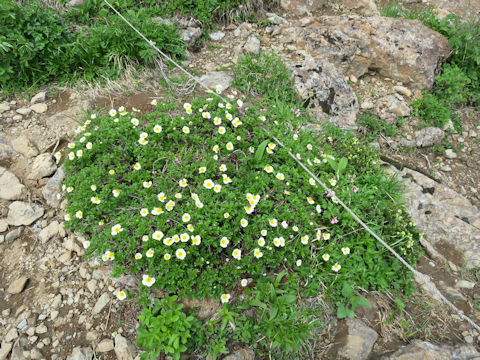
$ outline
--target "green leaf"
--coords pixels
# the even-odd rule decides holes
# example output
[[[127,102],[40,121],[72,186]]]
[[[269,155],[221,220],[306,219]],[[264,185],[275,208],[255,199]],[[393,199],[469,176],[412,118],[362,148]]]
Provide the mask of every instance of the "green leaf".
[[[338,306],[337,311],[337,317],[338,319],[342,319],[348,316],[347,307],[346,309],[345,305],[342,304]]]
[[[347,299],[349,299],[353,296],[354,292],[353,288],[349,283],[345,282],[343,284],[342,291],[342,295]]]
[[[255,157],[254,157],[256,165],[257,164],[259,164],[264,154],[266,147],[269,142],[269,140],[265,140],[259,145],[255,153]]]
[[[355,296],[351,299],[350,303],[351,301],[353,311],[355,311],[357,306],[362,306],[366,308],[371,308],[371,304],[368,301],[368,300],[360,296]]]

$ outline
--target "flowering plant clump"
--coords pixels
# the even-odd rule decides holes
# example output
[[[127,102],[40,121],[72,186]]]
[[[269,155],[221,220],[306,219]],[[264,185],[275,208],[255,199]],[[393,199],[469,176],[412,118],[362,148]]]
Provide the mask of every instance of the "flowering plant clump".
[[[336,142],[334,133],[321,136],[299,130],[298,109],[264,108],[247,104],[230,94],[227,103],[216,97],[198,99],[181,107],[153,102],[155,110],[146,116],[123,109],[113,109],[105,116],[92,114],[82,127],[80,137],[66,149],[66,179],[64,184],[68,201],[66,223],[76,231],[89,235],[87,254],[99,257],[99,261],[112,262],[117,270],[138,274],[142,289],[156,288],[181,295],[215,296],[223,303],[230,303],[232,289],[245,287],[248,279],[256,279],[283,269],[296,273],[304,282],[334,285],[343,278],[366,288],[392,287],[402,288],[408,275],[398,262],[376,243],[338,204],[337,196],[360,214],[367,217],[367,222],[413,264],[418,256],[418,234],[402,208],[391,200],[389,192],[394,184],[376,164],[377,158],[350,138],[340,144]],[[289,150],[332,190],[327,192],[287,154]],[[285,148],[275,142],[272,135],[282,139]],[[271,129],[271,134],[264,131],[265,124]]]

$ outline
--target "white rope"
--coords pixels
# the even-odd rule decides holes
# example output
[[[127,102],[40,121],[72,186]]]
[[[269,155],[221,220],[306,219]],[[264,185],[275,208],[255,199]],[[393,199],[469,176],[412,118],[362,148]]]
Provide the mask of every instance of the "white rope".
[[[438,298],[440,299],[458,314],[459,317],[467,321],[480,332],[480,326],[467,316],[444,296],[437,288],[433,282],[424,274],[416,270],[372,230],[340,199],[336,196],[339,204],[369,233],[387,249],[403,264],[419,279],[420,279],[428,290]],[[106,0],[103,1],[140,36],[147,42],[161,55],[172,63],[183,72],[204,88],[210,93],[212,93],[227,103],[229,101],[210,89],[176,62],[156,47],[155,42],[148,39],[126,19]],[[287,149],[288,155],[293,159],[319,184],[328,192],[333,191],[329,188]],[[283,143],[274,136],[270,134],[266,128],[262,128],[266,133],[273,138],[276,143],[281,147],[286,149]]]

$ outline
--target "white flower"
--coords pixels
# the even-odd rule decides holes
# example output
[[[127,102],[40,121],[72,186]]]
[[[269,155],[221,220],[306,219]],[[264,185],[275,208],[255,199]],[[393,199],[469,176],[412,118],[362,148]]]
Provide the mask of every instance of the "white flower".
[[[262,229],[264,230],[261,230],[261,235],[263,236],[267,236],[267,232],[268,233],[266,229]]]
[[[265,245],[265,239],[262,237],[260,237],[257,242],[258,242],[258,245],[262,247]]]
[[[288,227],[288,223],[285,221],[284,220],[281,224],[284,229],[287,229]]]
[[[182,248],[178,249],[177,249],[175,254],[178,259],[182,260],[184,259],[186,255],[186,251]]]
[[[142,145],[144,145],[148,144],[148,141],[144,138],[139,138],[138,142]]]
[[[158,104],[158,101],[155,99],[154,98],[151,102],[152,103],[150,104],[154,106]]]
[[[179,182],[179,186],[183,188],[187,186],[188,186],[188,184],[187,179],[181,179]]]
[[[185,134],[189,134],[190,132],[190,131],[189,127],[185,126],[182,128],[182,130]]]
[[[265,166],[264,170],[268,173],[272,173],[274,170],[272,166],[268,165],[266,166]]]
[[[143,183],[143,187],[146,188],[150,188],[152,185],[152,181],[144,181]]]
[[[206,111],[205,110],[202,114],[202,117],[206,119],[210,119],[211,117],[210,113]]]
[[[237,118],[236,118],[232,121],[232,125],[236,128],[241,125],[243,124],[242,121]]]
[[[155,133],[161,133],[163,129],[162,130],[162,126],[158,125],[155,125],[153,130],[154,130]]]
[[[150,249],[147,250],[146,255],[147,258],[152,258],[154,255],[154,250],[150,248]]]
[[[217,126],[221,124],[222,122],[221,118],[217,117],[215,117],[214,120],[214,125],[218,125]]]
[[[90,241],[85,241],[83,242],[83,246],[86,250],[87,249],[90,247]]]
[[[64,219],[66,221],[70,221],[71,220],[71,216],[69,214],[65,214]]]
[[[155,282],[155,278],[148,275],[143,275],[142,284],[148,287],[151,287]]]
[[[168,261],[169,260],[171,259],[171,255],[167,253],[165,254],[164,255],[164,259]]]
[[[61,156],[62,156],[60,152],[56,152],[54,155],[56,159],[57,164],[60,160],[61,158]]]
[[[326,240],[330,239],[330,233],[323,233],[323,237],[325,241]]]
[[[155,207],[154,207],[151,212],[151,214],[156,216],[164,213],[164,212],[161,208]]]
[[[139,260],[143,257],[141,253],[136,253],[135,255],[135,259],[138,260]]]
[[[280,173],[277,173],[276,178],[280,180],[284,180],[285,178],[284,174]]]
[[[132,118],[130,122],[135,126],[138,126],[139,124],[139,120],[135,118]]]
[[[100,204],[101,202],[101,200],[97,197],[91,197],[91,202],[95,204]]]
[[[206,167],[200,167],[199,170],[200,175],[201,173],[205,173],[206,171]]]
[[[225,134],[226,130],[225,127],[221,126],[218,128],[218,133],[222,135]]]
[[[218,153],[220,149],[219,146],[220,145],[214,145],[213,147],[213,151],[216,153]]]
[[[229,294],[222,294],[221,297],[221,303],[228,303],[231,297],[231,295]]]
[[[329,179],[330,184],[333,186],[335,186],[337,182],[337,180],[333,178]]]
[[[181,243],[182,242],[186,242],[190,239],[190,235],[187,233],[182,233],[180,236]]]
[[[298,266],[298,267],[302,265],[302,260],[300,259],[299,258],[296,262],[296,266]]]
[[[229,218],[230,216],[230,214],[228,213],[224,213],[224,215],[223,215],[225,219]]]
[[[248,220],[243,218],[242,218],[240,222],[241,226],[244,227],[244,228],[248,226]]]
[[[112,109],[109,111],[109,115],[112,117],[114,117],[117,113],[118,112],[114,109]]]
[[[217,183],[214,187],[214,191],[217,193],[220,193],[222,188],[222,185],[218,184]]]
[[[303,245],[307,245],[309,240],[309,236],[307,235],[305,235],[301,237],[301,242]]]
[[[164,233],[161,231],[158,230],[156,231],[152,234],[152,238],[159,241],[164,237]]]
[[[140,215],[143,217],[147,216],[149,214],[149,210],[146,208],[142,208],[140,211]]]
[[[172,238],[166,237],[163,241],[164,245],[169,246],[171,246],[173,243],[174,242]]]
[[[242,279],[241,282],[240,281],[242,287],[246,287],[248,284],[248,280],[246,279]]]
[[[313,178],[309,178],[309,184],[313,186],[317,185],[316,184],[315,180]]]
[[[141,164],[137,162],[137,163],[134,164],[133,168],[136,170],[140,170],[141,168]]]
[[[258,259],[262,257],[263,255],[263,254],[259,248],[255,248],[254,251],[254,256]]]
[[[183,107],[185,108],[183,109],[191,109],[191,104],[189,103],[184,103]]]
[[[144,132],[143,131],[140,135],[140,138],[147,138],[148,137],[148,133]]]
[[[232,253],[232,257],[238,260],[242,259],[241,258],[241,250],[239,249],[234,249]]]
[[[316,208],[317,213],[321,213],[322,211],[321,206],[319,205],[317,205]]]
[[[308,197],[307,199],[308,203],[313,205],[315,202],[313,198],[312,197]]]
[[[120,191],[119,189],[116,189],[112,190],[112,193],[114,197],[118,197],[120,195]]]
[[[78,219],[82,219],[83,217],[83,213],[80,209],[79,211],[77,211],[75,215]]]
[[[323,254],[322,257],[324,261],[328,261],[330,259],[330,255],[328,254]]]
[[[69,160],[73,160],[75,158],[75,154],[72,152],[71,151],[68,155]]]
[[[237,100],[237,105],[240,107],[244,106],[243,105],[243,101],[240,99]]]
[[[196,235],[191,237],[192,241],[192,244],[196,246],[200,245],[201,243],[201,239],[200,235]]]
[[[164,192],[162,192],[158,194],[157,197],[159,201],[164,202],[166,198],[166,196]]]
[[[126,291],[121,290],[117,292],[116,295],[119,300],[124,300],[127,296],[128,295],[124,292]]]
[[[203,186],[208,189],[212,189],[215,185],[211,179],[208,179],[204,181]]]
[[[232,182],[232,179],[227,176],[228,175],[222,174],[223,178],[223,180],[224,184],[228,184]]]
[[[182,215],[182,221],[185,222],[189,222],[191,218],[191,217],[189,213],[186,213]]]
[[[142,241],[145,242],[147,242],[149,240],[149,236],[147,235],[143,235],[142,237]]]
[[[350,254],[350,248],[348,247],[342,247],[341,250],[344,255],[346,255]]]
[[[341,265],[340,265],[337,263],[336,263],[332,266],[332,270],[336,272],[337,272],[341,269]]]
[[[277,227],[278,223],[276,219],[272,218],[274,219],[269,219],[269,222],[270,226],[275,227]]]
[[[228,142],[226,145],[226,149],[230,151],[234,150],[234,147],[232,142]]]
[[[229,239],[226,237],[222,237],[220,241],[220,245],[222,248],[226,248],[227,247],[229,243]]]
[[[111,235],[114,236],[123,231],[124,230],[120,224],[118,224],[114,225],[111,229]]]
[[[91,142],[89,142],[86,144],[86,148],[89,150],[92,149],[93,145]]]
[[[312,150],[313,148],[314,147],[310,144],[306,144],[308,145],[306,146],[308,150]]]

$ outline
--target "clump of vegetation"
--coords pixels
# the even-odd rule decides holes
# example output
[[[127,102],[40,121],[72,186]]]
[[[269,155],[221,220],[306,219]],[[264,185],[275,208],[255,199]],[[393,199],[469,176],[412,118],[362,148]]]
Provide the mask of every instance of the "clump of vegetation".
[[[149,65],[153,63],[156,53],[146,42],[142,40],[117,16],[110,16],[80,32],[75,32],[73,27],[60,18],[54,10],[43,8],[37,1],[31,1],[22,6],[10,0],[0,2],[0,85],[5,93],[22,90],[29,87],[42,85],[54,79],[60,82],[72,82],[79,79],[98,80],[103,76],[116,77],[122,69],[122,64],[132,61]],[[175,27],[156,23],[149,17],[143,8],[125,13],[126,18],[137,27],[163,51],[176,58],[184,58],[184,44],[175,31]]]
[[[442,127],[452,121],[456,131],[461,131],[462,126],[460,118],[455,114],[455,110],[462,106],[478,106],[480,102],[480,21],[465,21],[454,15],[449,15],[440,20],[430,8],[423,11],[408,11],[399,6],[396,1],[382,8],[382,15],[386,16],[420,20],[425,25],[445,36],[448,40],[452,51],[450,56],[442,67],[441,74],[437,76],[435,85],[431,91],[424,91],[423,97],[414,102],[415,113],[421,120],[424,126],[437,126]]]
[[[398,127],[394,124],[389,124],[384,120],[379,119],[377,116],[370,111],[366,111],[360,114],[359,114],[357,122],[364,128],[364,132],[365,140],[368,143],[375,141],[378,138],[379,134],[383,134],[389,137],[394,137],[397,133]]]
[[[228,351],[231,342],[277,358],[295,356],[308,351],[308,342],[321,325],[313,316],[321,310],[305,308],[300,299],[318,294],[321,290],[341,308],[340,315],[350,316],[358,305],[368,305],[354,295],[359,288],[407,292],[411,291],[410,273],[338,205],[337,197],[342,198],[357,214],[369,214],[364,220],[413,265],[419,257],[419,233],[400,204],[401,188],[397,181],[385,175],[379,164],[378,154],[372,149],[361,145],[357,137],[331,127],[321,136],[300,129],[309,118],[285,97],[265,97],[247,105],[247,100],[232,92],[225,101],[211,94],[183,104],[182,108],[170,103],[152,105],[153,112],[144,116],[121,108],[111,109],[108,115],[92,114],[82,127],[80,137],[68,146],[66,155],[67,226],[86,236],[87,255],[114,265],[114,274],[125,272],[137,275],[139,279],[140,303],[147,309],[141,320],[139,343],[147,352],[143,358],[155,358],[159,350],[176,357],[183,351],[195,351],[203,356],[211,354],[214,359]],[[153,288],[175,296],[213,297],[223,304],[222,309],[199,328],[192,312],[177,313],[182,310],[168,299],[152,304],[148,296]],[[326,193],[286,152],[291,152],[333,190]],[[283,93],[290,78],[286,71],[284,81],[256,89],[260,95],[270,92]],[[151,342],[152,332],[163,333],[172,327],[178,341]],[[263,73],[274,73],[279,61],[277,57]],[[251,78],[243,77],[239,86],[251,86]],[[274,142],[273,136],[280,138],[285,148]],[[253,59],[244,59],[245,63],[257,67]],[[346,293],[344,282],[351,288]]]

